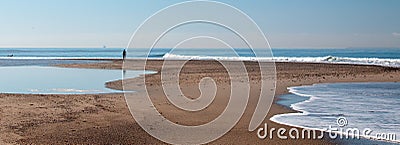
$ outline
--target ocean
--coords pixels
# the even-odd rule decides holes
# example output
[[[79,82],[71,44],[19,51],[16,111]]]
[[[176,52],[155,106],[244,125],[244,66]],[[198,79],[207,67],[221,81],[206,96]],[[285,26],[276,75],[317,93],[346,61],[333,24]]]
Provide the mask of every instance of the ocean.
[[[399,110],[400,96],[400,82],[371,82],[369,83],[340,83],[316,84],[309,86],[290,87],[288,91],[292,94],[283,95],[277,103],[301,112],[299,113],[294,113],[275,115],[270,120],[287,125],[322,130],[330,128],[337,128],[337,133],[354,134],[353,132],[347,132],[347,129],[359,129],[360,135],[368,138],[377,139],[400,143],[399,134],[400,136],[400,114]],[[371,129],[371,134],[362,134],[365,129]]]
[[[183,48],[177,49],[171,53],[171,49],[161,48],[154,48],[149,54],[147,49],[139,48],[130,48],[128,51],[128,58],[143,58],[162,59],[207,59],[230,60],[274,60],[278,62],[305,62],[328,63],[351,64],[362,64],[386,66],[396,67],[400,67],[400,48],[322,48],[318,49],[312,48],[273,48],[272,50],[274,58],[268,57],[255,57],[253,52],[251,50],[242,48],[236,48],[237,55],[232,55],[231,53],[227,53],[227,49],[213,49],[207,48],[203,49],[195,48],[187,49]],[[25,62],[22,60],[36,60],[36,63],[42,63],[46,64],[46,59],[84,59],[88,58],[93,59],[120,59],[122,54],[123,48],[0,48],[0,65],[15,65],[10,63],[33,64],[29,61]],[[16,60],[17,58],[21,62],[8,60]],[[66,62],[58,62],[62,64]],[[58,63],[53,61],[52,61],[52,63]]]

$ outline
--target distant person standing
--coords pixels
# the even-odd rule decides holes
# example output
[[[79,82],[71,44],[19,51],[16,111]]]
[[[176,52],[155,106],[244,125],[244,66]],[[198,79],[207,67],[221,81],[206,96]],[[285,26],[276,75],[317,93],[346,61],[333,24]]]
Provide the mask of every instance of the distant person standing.
[[[124,49],[122,53],[122,60],[125,61],[126,55],[126,49]]]
[[[127,54],[126,49],[124,49],[122,53],[122,60],[124,63],[126,56],[126,52]],[[125,67],[122,67],[123,71],[123,76],[125,76],[126,72],[127,71],[123,68]]]

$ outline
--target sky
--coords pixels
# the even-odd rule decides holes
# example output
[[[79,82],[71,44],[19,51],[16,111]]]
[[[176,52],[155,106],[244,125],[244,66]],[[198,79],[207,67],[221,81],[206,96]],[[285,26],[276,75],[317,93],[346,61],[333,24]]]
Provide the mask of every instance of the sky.
[[[272,48],[336,48],[359,47],[391,47],[400,48],[400,0],[263,0],[251,1],[223,0],[223,2],[238,8],[253,19],[267,37]],[[60,48],[75,47],[116,47],[121,48],[126,47],[133,32],[138,28],[140,24],[157,11],[175,3],[182,2],[181,0],[155,0],[149,1],[141,0],[35,0],[0,0],[0,47],[6,48],[23,47],[54,47]]]

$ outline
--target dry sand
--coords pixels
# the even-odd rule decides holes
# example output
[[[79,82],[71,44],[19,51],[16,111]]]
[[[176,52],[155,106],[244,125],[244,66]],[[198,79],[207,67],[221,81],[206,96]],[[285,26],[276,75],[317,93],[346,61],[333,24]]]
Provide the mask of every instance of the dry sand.
[[[123,94],[98,94],[76,95],[44,95],[0,94],[0,144],[58,144],[62,143],[73,144],[160,144],[163,143],[147,134],[134,120],[129,111]],[[187,97],[194,98],[199,97],[198,83],[200,79],[206,76],[214,78],[218,85],[216,100],[205,110],[193,113],[188,113],[178,109],[172,105],[166,100],[162,90],[159,73],[146,76],[146,83],[151,99],[161,113],[171,121],[186,125],[202,124],[216,117],[224,109],[230,91],[229,80],[225,70],[219,63],[212,61],[189,61],[182,70],[180,76],[181,89]],[[277,81],[276,96],[288,93],[286,88],[290,86],[309,85],[315,83],[350,82],[377,82],[400,81],[400,69],[374,66],[357,65],[320,64],[302,63],[276,63]],[[295,143],[310,144],[328,144],[335,143],[328,139],[318,140],[303,139],[297,140],[266,139],[264,140],[258,139],[256,132],[248,132],[248,125],[257,102],[260,88],[260,75],[256,63],[246,62],[246,66],[249,73],[251,86],[250,99],[245,113],[242,118],[234,128],[222,137],[210,144],[258,144],[262,143],[279,144],[291,144]],[[279,128],[288,128],[290,127],[269,121],[270,117],[276,114],[292,112],[294,111],[273,103],[267,118],[263,121],[270,127]],[[115,61],[110,63],[62,65],[62,67],[96,68],[105,69],[121,69],[121,61]],[[163,61],[148,61],[146,68],[152,70],[159,70]],[[121,81],[106,83],[109,88],[121,89]],[[126,83],[141,84],[135,79],[129,79]]]

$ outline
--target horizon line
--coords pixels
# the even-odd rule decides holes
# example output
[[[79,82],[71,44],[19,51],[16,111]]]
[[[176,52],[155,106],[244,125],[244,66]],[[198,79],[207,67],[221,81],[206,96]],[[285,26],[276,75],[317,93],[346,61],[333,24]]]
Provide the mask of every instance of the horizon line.
[[[47,49],[45,48],[64,49],[86,49],[84,48],[93,49],[124,49],[127,47],[101,47],[97,46],[93,47],[80,47],[76,46],[72,47],[64,47],[58,46],[50,47],[52,46],[41,47],[37,46],[23,47],[20,46],[18,47],[0,46],[0,49],[25,49],[23,48],[29,49],[31,48],[35,49],[40,48]],[[400,49],[400,47],[271,47],[271,49],[369,49],[374,48],[379,49],[377,48],[387,49],[391,48],[392,49]],[[206,47],[203,49],[228,49],[226,48],[216,48]],[[183,48],[186,49],[202,49],[199,47],[192,47],[190,48]],[[152,48],[155,49],[165,49],[169,47],[158,47],[156,48]],[[263,48],[253,48],[256,49],[265,49]]]

